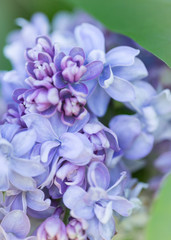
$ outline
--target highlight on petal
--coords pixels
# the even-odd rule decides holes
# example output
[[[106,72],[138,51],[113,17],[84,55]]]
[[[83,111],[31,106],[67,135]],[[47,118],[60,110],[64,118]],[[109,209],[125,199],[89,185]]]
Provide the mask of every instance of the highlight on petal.
[[[134,86],[129,82],[125,80],[113,75],[112,71],[109,65],[105,67],[104,70],[100,76],[99,81],[100,86],[106,91],[106,93],[114,99],[121,102],[126,102],[133,101],[135,98],[135,93]]]

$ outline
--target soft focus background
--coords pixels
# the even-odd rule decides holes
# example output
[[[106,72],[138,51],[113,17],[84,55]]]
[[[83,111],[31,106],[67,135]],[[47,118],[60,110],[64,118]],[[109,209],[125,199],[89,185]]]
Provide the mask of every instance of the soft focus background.
[[[129,0],[125,1],[121,0],[88,0],[84,1],[78,0],[35,0],[0,0],[0,70],[10,70],[11,66],[7,59],[3,55],[3,49],[9,32],[17,28],[15,24],[15,19],[18,18],[23,17],[29,20],[32,15],[36,12],[42,12],[46,14],[50,21],[57,12],[64,11],[71,11],[76,8],[82,9],[93,15],[110,29],[116,32],[124,34],[134,39],[140,45],[154,54],[171,66],[171,29],[170,25],[171,7],[171,0]],[[171,179],[168,177],[162,186],[160,193],[156,194],[154,202],[151,200],[153,195],[150,191],[143,191],[141,198],[143,205],[141,210],[130,218],[125,220],[120,224],[118,224],[118,230],[119,234],[114,238],[117,240],[159,240],[163,239],[167,240],[171,240],[171,225],[170,221],[171,217]],[[149,158],[146,168],[138,172],[135,176],[146,183],[156,172]],[[163,66],[166,71],[161,74],[162,70],[158,73],[158,67],[156,64],[156,72],[161,75],[167,85],[171,85],[171,74],[169,69],[164,63],[157,59],[156,62]],[[151,56],[146,52],[144,56],[149,60]],[[120,106],[115,106],[119,112]],[[111,109],[108,114],[110,115],[113,109]],[[155,71],[153,73],[155,77]]]

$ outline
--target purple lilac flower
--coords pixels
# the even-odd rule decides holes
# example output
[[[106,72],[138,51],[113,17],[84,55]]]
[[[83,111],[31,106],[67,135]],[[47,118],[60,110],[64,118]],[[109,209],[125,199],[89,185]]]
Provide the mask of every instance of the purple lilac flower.
[[[87,192],[83,189],[78,186],[72,186],[68,188],[63,197],[64,204],[71,210],[71,214],[75,217],[82,218],[89,221],[89,225],[88,229],[87,234],[89,238],[95,240],[101,239],[109,240],[113,237],[115,232],[115,228],[114,221],[112,216],[113,212],[112,209],[118,213],[123,216],[129,216],[133,207],[132,203],[127,200],[123,197],[119,196],[120,192],[120,186],[119,186],[122,182],[124,174],[120,179],[110,188],[106,190],[102,188],[103,184],[103,179],[107,178],[102,173],[101,177],[101,181],[96,183],[99,185],[95,187],[90,186]],[[74,203],[77,202],[77,204]]]
[[[69,240],[85,240],[89,239],[87,237],[86,231],[88,227],[88,222],[83,219],[79,219],[71,218],[71,219],[66,227],[67,235]]]
[[[46,239],[53,240],[53,239],[60,240],[68,240],[65,224],[61,221],[58,215],[53,215],[45,220],[39,227],[37,231],[37,240],[48,240]]]
[[[134,83],[135,90],[136,94],[136,99],[128,104],[126,105],[132,110],[138,112],[134,115],[119,115],[111,119],[109,126],[118,136],[119,144],[123,150],[124,156],[128,159],[135,160],[147,156],[151,151],[155,142],[166,139],[170,139],[169,134],[170,133],[169,128],[170,114],[171,110],[170,105],[171,97],[170,90],[166,89],[161,92],[162,93],[157,94],[153,87],[148,83],[143,82],[139,81]]]
[[[109,129],[99,122],[96,118],[92,117],[91,118],[87,124],[85,124],[82,130],[83,132],[87,137],[93,145],[93,153],[94,153],[92,161],[93,160],[105,161],[107,157],[108,159],[110,154],[111,158],[116,150],[118,153],[120,149],[117,137],[115,133]]]
[[[92,93],[88,101],[88,105],[92,112],[98,116],[103,116],[106,112],[110,97],[118,101],[124,102],[133,101],[135,98],[134,86],[129,82],[141,79],[147,76],[147,71],[144,65],[141,60],[135,57],[139,54],[139,50],[124,46],[115,48],[111,50],[105,55],[105,42],[103,34],[99,29],[92,25],[85,23],[75,28],[75,38],[78,43],[84,50],[87,56],[88,62],[91,61],[99,60],[103,62],[105,67],[97,82],[94,79],[94,84],[87,83]],[[98,96],[99,101],[96,101]]]
[[[85,64],[85,57],[83,49],[74,47],[67,56],[62,52],[58,52],[56,45],[52,45],[51,41],[46,37],[40,37],[36,39],[36,47],[27,50],[26,54],[27,62],[26,66],[29,77],[26,79],[26,83],[30,85],[31,89],[22,89],[14,91],[14,99],[18,102],[22,103],[25,109],[25,114],[35,112],[40,113],[48,117],[52,116],[57,111],[61,112],[61,119],[65,124],[72,125],[76,119],[83,119],[87,113],[85,107],[88,90],[86,85],[82,82],[95,79],[102,72],[103,64],[101,61],[93,61],[89,64]]]
[[[8,190],[11,184],[17,188],[24,191],[30,190],[34,190],[36,187],[36,183],[32,177],[42,174],[45,170],[43,166],[42,166],[40,162],[40,158],[29,159],[27,155],[34,145],[36,140],[36,135],[33,129],[21,131],[17,133],[19,126],[14,124],[13,125],[5,124],[1,126],[0,150],[1,160],[1,172],[0,191],[4,191]],[[23,143],[23,139],[25,140]]]
[[[65,159],[60,159],[58,165],[57,163],[57,168],[55,176],[53,181],[53,185],[50,186],[49,191],[50,194],[53,199],[61,198],[64,193],[69,186],[76,185],[80,186],[84,188],[85,188],[86,184],[86,167],[84,166],[79,166],[64,160]]]
[[[26,213],[29,213],[30,216],[34,211],[34,217],[37,213],[37,217],[38,219],[41,215],[44,216],[50,216],[51,213],[52,215],[53,210],[50,206],[51,204],[51,200],[47,198],[45,200],[45,195],[43,191],[39,189],[36,189],[32,191],[22,191],[12,188],[14,189],[11,189],[6,192],[5,205],[7,209],[11,211],[14,210],[21,210]],[[39,212],[41,212],[40,216],[39,213]]]

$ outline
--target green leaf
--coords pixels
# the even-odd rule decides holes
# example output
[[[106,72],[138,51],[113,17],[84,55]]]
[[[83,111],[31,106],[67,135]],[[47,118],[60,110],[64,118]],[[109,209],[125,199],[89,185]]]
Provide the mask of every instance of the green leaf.
[[[108,27],[109,29],[114,31],[128,36],[133,39],[143,47],[151,52],[167,63],[171,67],[171,26],[170,22],[171,16],[171,0],[66,0],[71,3],[78,8],[82,8],[95,17]]]
[[[146,237],[147,240],[170,240],[171,238],[171,175],[169,175],[165,180],[163,184],[160,192],[158,197],[154,203],[152,208],[151,215],[149,222],[147,226]]]

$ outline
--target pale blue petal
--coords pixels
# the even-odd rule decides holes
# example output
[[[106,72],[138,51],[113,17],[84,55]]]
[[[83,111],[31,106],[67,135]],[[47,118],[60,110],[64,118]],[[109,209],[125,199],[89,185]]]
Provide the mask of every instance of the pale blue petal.
[[[9,176],[9,179],[12,184],[17,188],[23,191],[30,191],[35,190],[36,186],[36,184],[35,180],[31,179],[33,178],[28,177],[24,177],[13,171],[12,170]]]
[[[14,210],[6,215],[2,221],[1,224],[4,229],[7,233],[13,233],[16,237],[21,238],[21,239],[26,237],[30,230],[30,222],[26,214],[23,212],[19,210]]]
[[[98,28],[92,25],[87,23],[83,23],[75,28],[75,36],[76,40],[80,47],[81,46],[84,50],[87,55],[91,50],[98,49],[104,51],[105,49],[105,42],[103,34]]]
[[[124,150],[129,149],[135,140],[137,136],[141,133],[141,123],[138,118],[134,117],[136,116],[124,115],[119,115],[113,118],[112,118],[109,124],[110,127],[117,136],[118,138],[119,146]]]
[[[39,175],[45,172],[45,168],[43,166],[40,162],[40,158],[39,157],[34,159],[25,159],[13,157],[11,162],[11,166],[13,170],[19,174],[23,175],[21,176],[29,177],[33,176],[34,177]]]
[[[28,128],[33,128],[37,134],[37,142],[41,142],[49,140],[53,140],[57,138],[57,136],[54,131],[49,120],[42,116],[38,114],[28,114],[22,117],[24,122],[25,122]]]
[[[126,102],[133,101],[135,98],[135,92],[134,87],[129,81],[125,80],[113,75],[112,71],[110,67],[111,66],[106,66],[103,71],[99,78],[99,82],[100,86],[104,89],[109,96],[118,101],[122,102]]]
[[[98,83],[94,91],[93,92],[89,97],[87,103],[89,108],[96,116],[100,117],[104,116],[105,112],[106,113],[108,105],[110,101],[110,98],[103,88],[100,87]]]
[[[129,150],[125,151],[125,152],[124,156],[128,159],[132,160],[136,160],[144,157],[148,155],[151,151],[153,147],[154,142],[154,138],[153,135],[143,132],[141,132],[141,133],[136,139],[132,145]]]
[[[20,132],[16,134],[12,140],[12,142],[11,142],[14,148],[14,151],[15,155],[19,157],[24,155],[30,151],[34,145],[37,137],[36,132],[35,133],[34,129],[28,129],[30,130]]]
[[[146,68],[144,64],[140,59],[136,58],[135,57],[135,62],[130,66],[123,67],[117,66],[119,67],[113,67],[112,70],[114,74],[115,75],[121,78],[129,81],[133,81],[142,79],[148,76],[148,73]]]
[[[125,46],[120,46],[115,48],[114,48],[109,51],[106,55],[106,61],[111,67],[122,66],[129,66],[133,64],[134,64],[135,58],[139,53],[140,51],[131,47]]]

